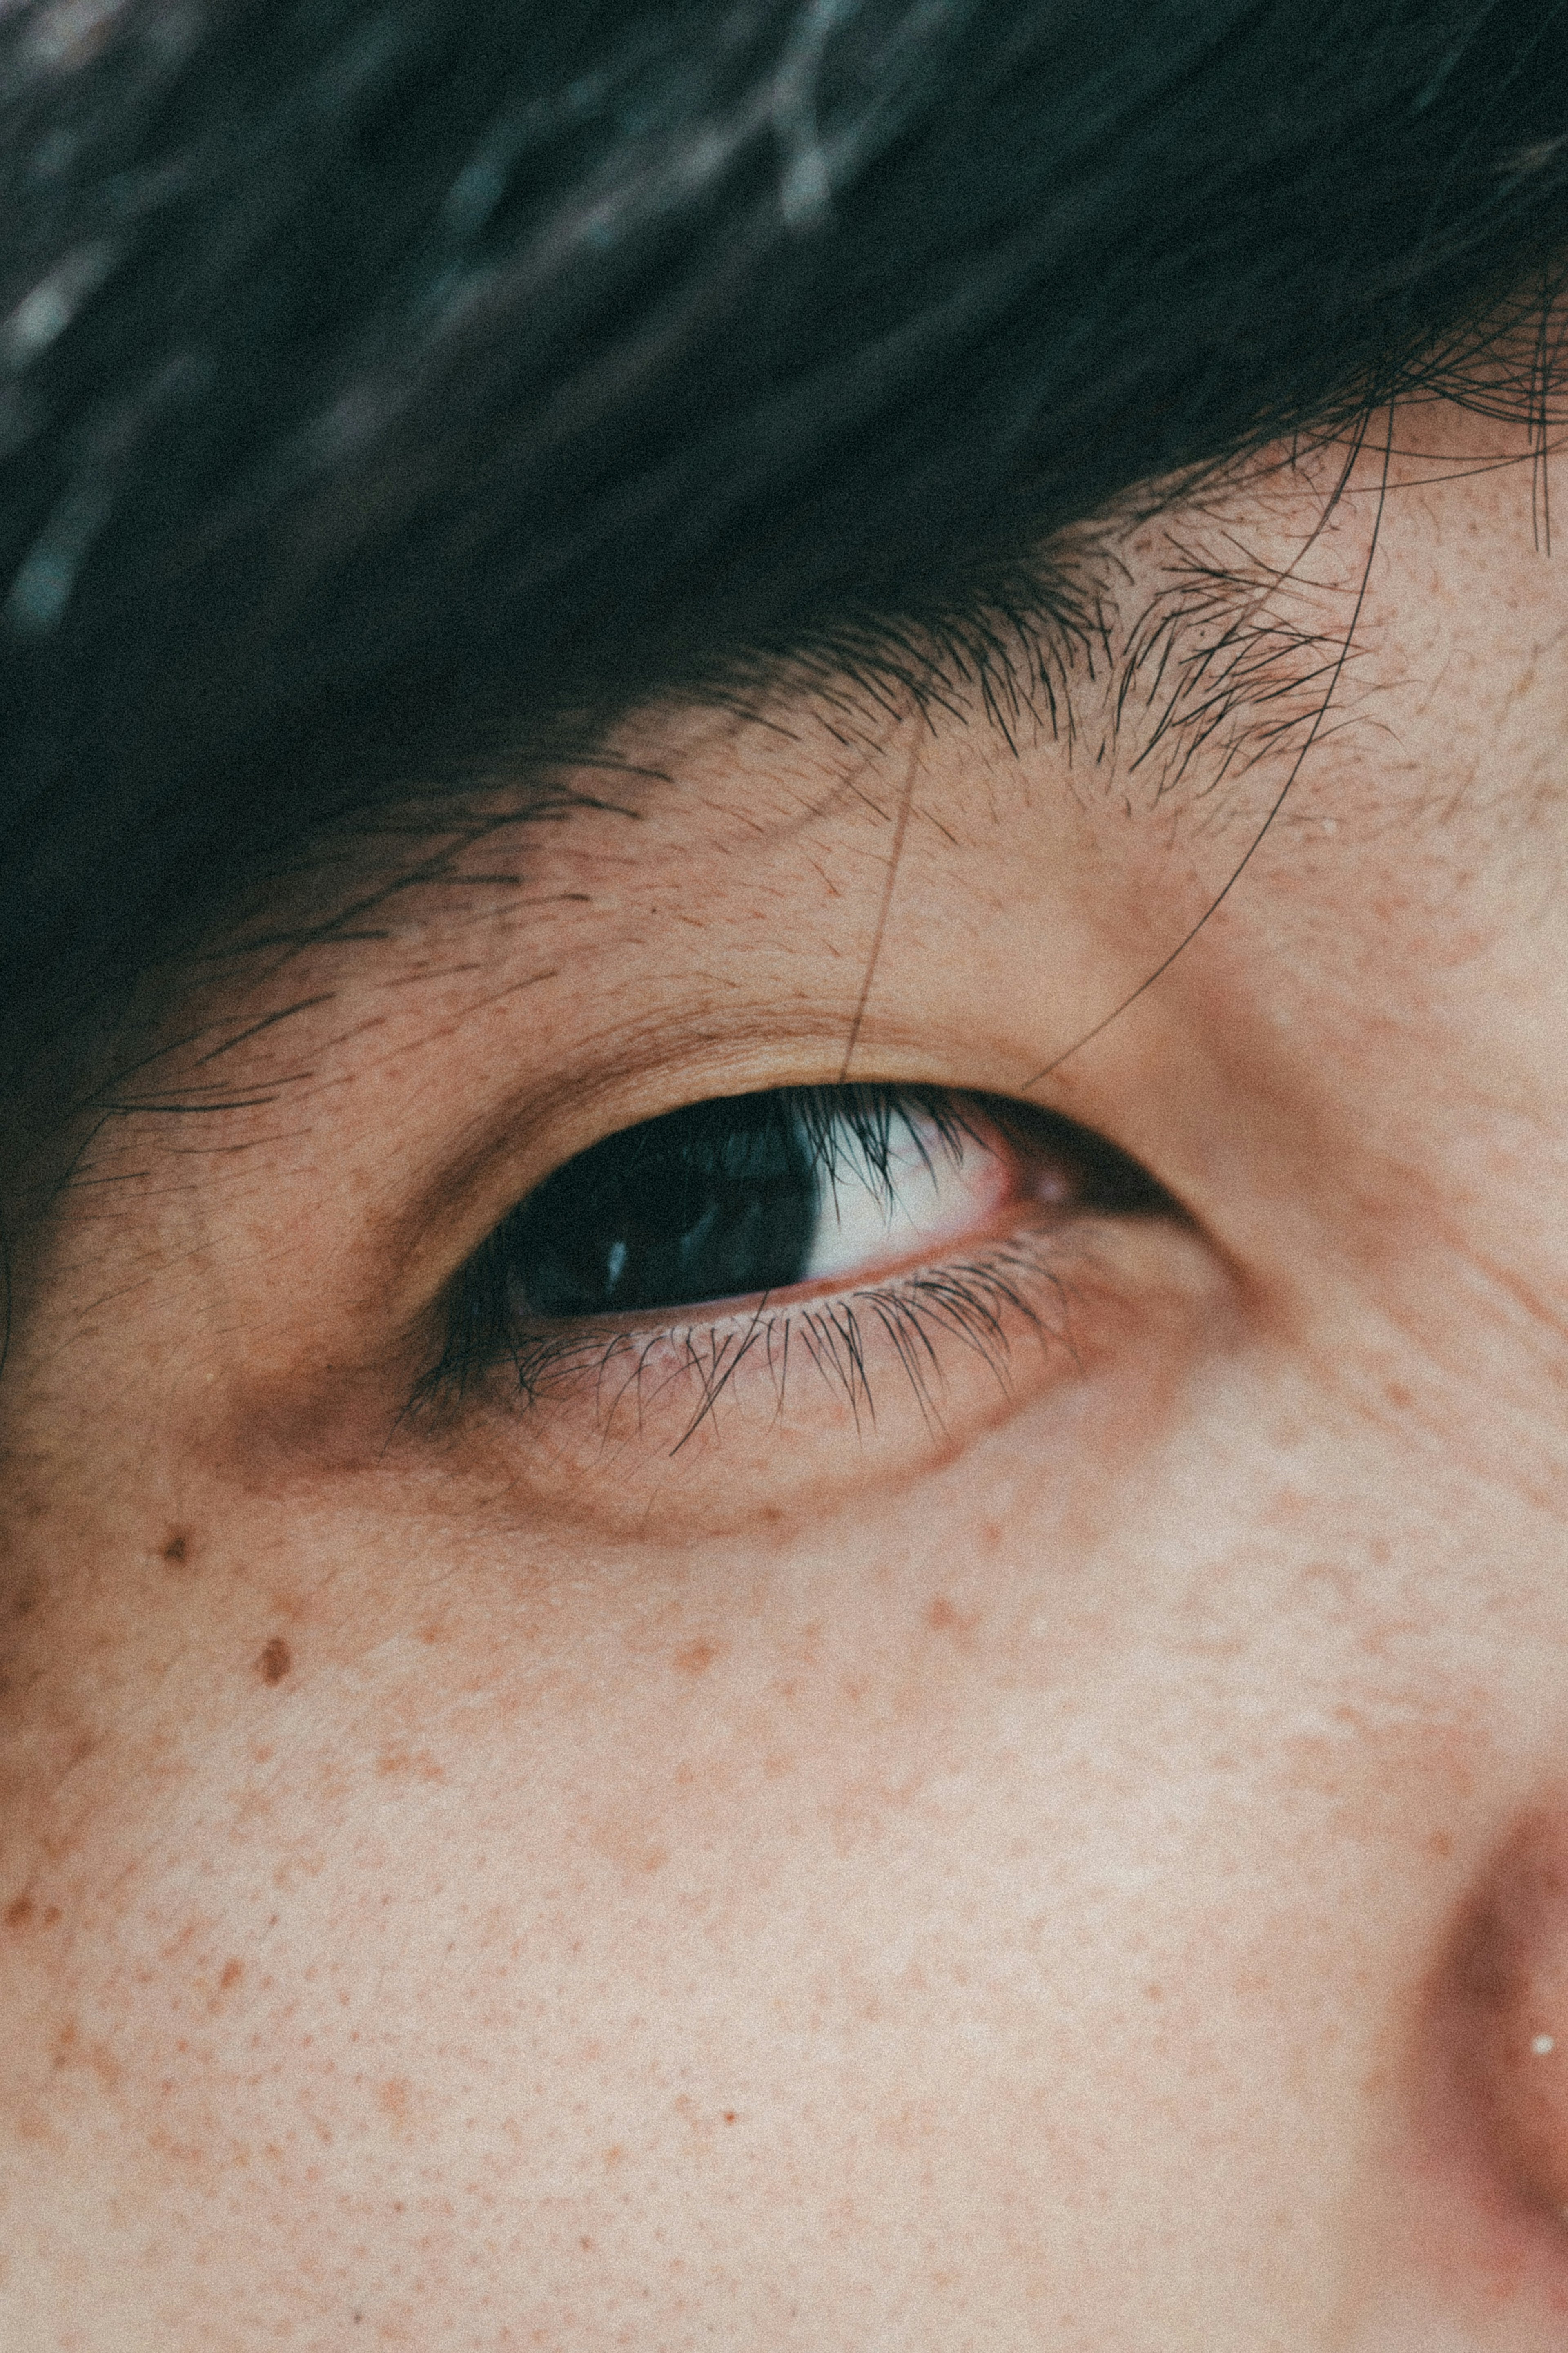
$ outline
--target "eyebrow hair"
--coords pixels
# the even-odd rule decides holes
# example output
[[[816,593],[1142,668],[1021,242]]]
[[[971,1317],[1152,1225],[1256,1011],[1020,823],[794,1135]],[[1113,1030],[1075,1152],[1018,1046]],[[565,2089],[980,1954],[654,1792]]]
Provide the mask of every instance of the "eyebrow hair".
[[[1230,533],[1221,546],[1206,545],[1184,523],[1183,506],[1198,485],[1185,483],[1135,518],[1161,514],[1165,557],[1157,581],[1128,597],[1134,582],[1116,545],[1128,522],[1100,522],[973,575],[945,600],[922,611],[867,608],[782,648],[756,649],[695,691],[754,719],[799,696],[833,733],[836,721],[859,744],[913,711],[931,723],[982,724],[1016,758],[1044,734],[1079,765],[1140,776],[1149,800],[1163,804],[1189,783],[1209,793],[1315,727],[1352,652],[1360,581],[1345,584],[1352,603],[1331,619],[1323,603],[1342,592],[1300,577],[1300,565],[1337,509],[1366,437],[1359,428],[1347,437],[1313,523],[1289,565],[1269,563]]]

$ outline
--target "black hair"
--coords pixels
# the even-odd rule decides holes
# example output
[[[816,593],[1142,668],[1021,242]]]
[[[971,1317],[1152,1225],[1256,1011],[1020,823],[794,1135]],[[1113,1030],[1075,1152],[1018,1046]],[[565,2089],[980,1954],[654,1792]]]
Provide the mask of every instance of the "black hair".
[[[1500,369],[1495,320],[1549,283],[1568,239],[1568,6],[1543,0],[16,0],[0,13],[0,1063],[35,1062],[313,828],[543,743],[563,712],[595,722],[721,666],[937,622],[1016,565],[1126,494],[1422,386],[1520,404],[1539,397],[1541,368]]]

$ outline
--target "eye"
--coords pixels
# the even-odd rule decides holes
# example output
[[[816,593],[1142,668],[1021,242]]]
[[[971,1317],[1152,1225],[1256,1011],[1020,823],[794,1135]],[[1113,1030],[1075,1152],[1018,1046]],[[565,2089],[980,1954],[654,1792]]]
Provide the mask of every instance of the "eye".
[[[1082,1383],[1112,1350],[1135,1350],[1168,1321],[1187,1222],[1163,1190],[1123,1153],[1058,1115],[987,1096],[932,1089],[849,1086],[778,1090],[689,1106],[614,1134],[563,1165],[512,1211],[464,1268],[448,1296],[445,1350],[418,1395],[449,1410],[468,1405],[506,1449],[504,1491],[533,1510],[616,1524],[718,1525],[916,1469],[1052,1389]]]
[[[950,1100],[847,1088],[779,1091],[696,1104],[612,1136],[564,1166],[516,1212],[498,1237],[515,1304],[525,1314],[553,1317],[645,1314],[837,1282],[861,1282],[979,1234],[1003,1212],[1019,1186],[1018,1155]],[[1067,1196],[1065,1171],[1042,1171],[1039,1191]]]

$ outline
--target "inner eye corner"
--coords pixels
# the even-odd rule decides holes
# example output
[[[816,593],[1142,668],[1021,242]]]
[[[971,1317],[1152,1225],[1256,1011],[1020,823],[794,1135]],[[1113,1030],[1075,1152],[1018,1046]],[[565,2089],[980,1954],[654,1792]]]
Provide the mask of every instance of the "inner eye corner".
[[[1023,1152],[1051,1155],[1071,1164],[1080,1177],[1074,1205],[1081,1210],[1112,1217],[1163,1217],[1187,1222],[1187,1214],[1178,1200],[1135,1156],[1100,1133],[1053,1107],[1017,1097],[976,1092],[966,1099],[981,1107],[982,1116],[1012,1148]]]

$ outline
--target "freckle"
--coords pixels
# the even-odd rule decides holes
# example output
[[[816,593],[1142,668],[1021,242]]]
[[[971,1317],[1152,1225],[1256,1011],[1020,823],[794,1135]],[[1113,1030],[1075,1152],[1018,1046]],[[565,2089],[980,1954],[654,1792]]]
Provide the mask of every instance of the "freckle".
[[[1412,1401],[1412,1393],[1409,1388],[1402,1382],[1391,1381],[1385,1385],[1384,1393],[1387,1403],[1396,1410],[1403,1410],[1408,1408]]]
[[[230,1958],[225,1965],[221,1973],[219,1982],[222,1989],[227,1991],[239,1982],[244,1973],[242,1962],[237,1958]]]
[[[384,1778],[413,1777],[427,1781],[440,1783],[446,1780],[445,1768],[428,1753],[396,1749],[384,1752],[377,1759],[375,1770]]]
[[[582,2251],[592,2251],[594,2242],[590,2236],[580,2236],[580,2244]]]
[[[292,1662],[289,1645],[281,1636],[276,1635],[268,1640],[259,1655],[257,1663],[258,1673],[268,1685],[277,1685],[289,1672]]]
[[[674,1663],[680,1672],[695,1677],[704,1673],[719,1655],[716,1647],[706,1640],[697,1640],[677,1650],[674,1655]]]
[[[1158,1983],[1152,1983],[1145,1988],[1145,1999],[1152,2002],[1158,2002],[1163,2000],[1163,1988]]]
[[[47,1906],[42,1916],[42,1925],[46,1927],[56,1926],[61,1917],[60,1906],[51,1905]]]
[[[30,1895],[23,1894],[13,1900],[6,1908],[4,1915],[6,1927],[17,1930],[25,1928],[34,1917],[35,1905]]]
[[[943,1596],[938,1596],[931,1602],[926,1614],[926,1621],[931,1631],[949,1632],[961,1635],[972,1633],[979,1623],[979,1614],[975,1612],[965,1613],[958,1610],[950,1599]]]
[[[1452,1855],[1454,1843],[1451,1834],[1442,1831],[1436,1831],[1430,1834],[1427,1842],[1428,1851],[1437,1859],[1447,1859]]]

